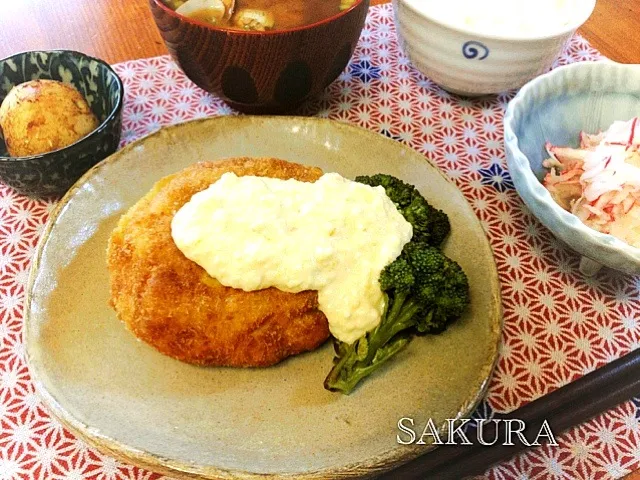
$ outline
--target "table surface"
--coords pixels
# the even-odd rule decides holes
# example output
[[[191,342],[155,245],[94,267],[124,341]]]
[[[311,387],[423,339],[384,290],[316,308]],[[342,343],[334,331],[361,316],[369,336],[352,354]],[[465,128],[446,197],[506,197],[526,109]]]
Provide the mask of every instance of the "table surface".
[[[102,58],[111,63],[166,54],[166,49],[153,23],[146,0],[66,0],[62,2],[51,0],[16,0],[0,2],[0,58],[25,50],[61,48],[78,50]],[[597,0],[597,6],[589,21],[579,30],[596,49],[612,60],[625,63],[640,63],[640,0]],[[640,471],[627,476],[627,480],[640,480]],[[388,0],[371,0],[372,4],[383,3]]]

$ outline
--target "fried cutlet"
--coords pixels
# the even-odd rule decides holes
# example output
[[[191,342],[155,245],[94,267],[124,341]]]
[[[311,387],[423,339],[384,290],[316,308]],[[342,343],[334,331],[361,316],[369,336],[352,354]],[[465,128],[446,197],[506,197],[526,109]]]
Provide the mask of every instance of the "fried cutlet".
[[[272,288],[249,292],[223,286],[195,263],[185,257],[174,243],[171,234],[171,222],[174,215],[194,194],[207,188],[226,172],[234,172],[237,176],[250,175],[314,182],[323,174],[320,169],[268,158],[239,158],[222,161],[198,163],[162,179],[121,218],[109,241],[107,255],[110,276],[111,304],[120,319],[133,334],[166,355],[194,364],[224,366],[270,366],[292,355],[316,348],[328,339],[329,333],[327,319],[318,308],[317,291],[306,291],[295,294]]]

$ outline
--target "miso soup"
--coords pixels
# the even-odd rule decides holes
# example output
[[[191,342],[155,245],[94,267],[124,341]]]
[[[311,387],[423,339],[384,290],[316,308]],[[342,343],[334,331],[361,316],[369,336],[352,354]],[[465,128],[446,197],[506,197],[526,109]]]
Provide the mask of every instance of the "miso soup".
[[[360,0],[234,0],[181,0],[164,0],[167,5],[178,13],[187,17],[230,29],[263,31],[268,30],[283,30],[302,26],[314,23],[334,15],[349,8]]]

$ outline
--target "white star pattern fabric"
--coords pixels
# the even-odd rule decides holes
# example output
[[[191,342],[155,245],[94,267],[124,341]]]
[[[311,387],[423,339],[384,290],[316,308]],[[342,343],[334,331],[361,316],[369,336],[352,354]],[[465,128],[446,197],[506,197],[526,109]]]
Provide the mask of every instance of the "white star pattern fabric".
[[[307,103],[298,113],[316,115],[359,125],[402,142],[433,160],[460,188],[484,226],[494,252],[502,287],[504,326],[500,358],[485,401],[481,407],[482,415],[511,411],[562,386],[640,346],[640,279],[605,271],[588,280],[578,273],[579,256],[565,248],[530,214],[515,191],[506,165],[502,143],[502,117],[511,93],[471,100],[448,94],[414,69],[400,50],[395,35],[391,4],[371,8],[359,44],[348,68],[319,98]],[[90,448],[51,418],[36,396],[25,361],[22,335],[24,291],[31,258],[53,204],[24,197],[0,184],[0,480],[147,480],[170,479],[117,461]],[[630,401],[559,436],[559,447],[545,446],[526,452],[486,472],[487,479],[613,479],[640,468],[640,399]],[[114,66],[126,85],[122,145],[128,143],[163,126],[197,118],[237,113],[217,98],[207,94],[190,82],[168,56],[125,62]],[[571,38],[557,64],[602,58],[582,37]]]

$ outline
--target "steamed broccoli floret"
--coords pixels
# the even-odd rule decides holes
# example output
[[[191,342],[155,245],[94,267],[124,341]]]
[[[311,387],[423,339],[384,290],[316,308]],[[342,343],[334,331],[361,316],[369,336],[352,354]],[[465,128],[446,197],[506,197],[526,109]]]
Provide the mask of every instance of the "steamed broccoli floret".
[[[325,388],[347,394],[351,392],[360,381],[375,371],[385,362],[408,344],[412,333],[438,333],[444,330],[447,324],[461,315],[469,302],[469,290],[467,277],[457,263],[447,257],[438,249],[426,243],[410,241],[405,247],[399,257],[382,271],[379,279],[381,287],[386,297],[386,309],[378,326],[350,345],[335,341],[336,355],[334,366],[325,381]]]
[[[417,279],[413,287],[412,292],[421,304],[427,305],[426,314],[421,315],[416,326],[419,332],[424,333],[443,331],[449,321],[459,317],[464,311],[469,302],[469,292],[468,279],[460,266],[437,249],[424,244],[410,242],[403,251],[403,255],[412,266],[414,274]]]
[[[387,315],[405,311],[407,307],[417,307],[419,315],[412,319],[419,332],[424,333],[442,331],[450,321],[459,317],[464,311],[469,302],[469,287],[466,275],[457,263],[444,255],[440,250],[425,243],[411,241],[405,247],[401,255],[382,271],[379,279],[382,290],[387,293],[390,304]],[[413,278],[413,282],[409,285],[409,278]]]
[[[412,200],[414,191],[416,191],[415,187],[402,181],[390,175],[382,174],[378,174],[371,176],[357,176],[354,181],[374,187],[377,186],[381,186],[384,188],[387,195],[396,205],[401,210],[410,204]]]
[[[413,228],[413,241],[425,242],[433,246],[440,246],[449,233],[450,227],[447,215],[443,212],[432,207],[414,186],[408,184],[392,176],[383,174],[378,174],[371,176],[357,176],[354,181],[371,186],[382,186],[388,196],[394,203],[400,212]]]
[[[385,267],[381,273],[379,280],[382,290],[386,291],[394,288],[398,291],[407,291],[415,284],[415,279],[411,265],[403,258],[398,257],[398,259]]]
[[[411,203],[405,208],[401,212],[405,218],[413,226],[413,241],[424,242],[436,247],[440,246],[450,231],[450,224],[447,215],[443,212],[434,208],[416,191],[415,195]]]

